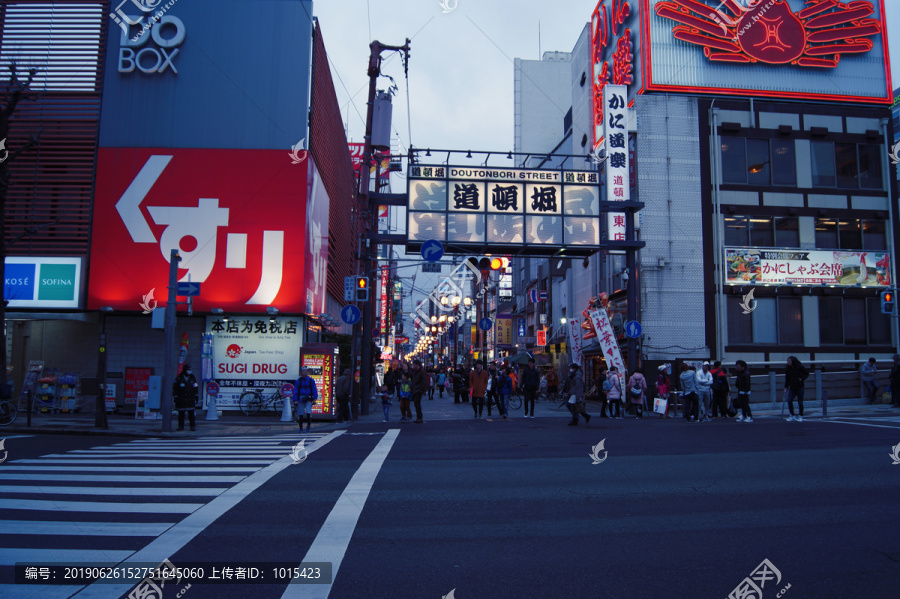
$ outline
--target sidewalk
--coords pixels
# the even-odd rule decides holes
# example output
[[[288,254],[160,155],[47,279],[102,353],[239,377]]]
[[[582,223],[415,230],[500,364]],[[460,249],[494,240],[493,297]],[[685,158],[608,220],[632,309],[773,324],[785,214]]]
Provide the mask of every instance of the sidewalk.
[[[281,415],[272,411],[248,418],[237,411],[224,411],[218,420],[206,421],[206,411],[197,410],[197,431],[162,432],[162,420],[135,420],[133,413],[107,414],[108,429],[94,427],[94,413],[48,414],[33,413],[31,427],[27,426],[27,414],[20,411],[16,421],[9,427],[0,427],[0,436],[33,433],[178,438],[189,437],[263,435],[294,433],[300,431],[297,422],[280,422]],[[470,403],[454,404],[451,396],[445,394],[442,399],[436,394],[434,400],[423,399],[422,406],[426,426],[429,421],[474,420],[474,412]],[[860,400],[833,400],[828,403],[828,417],[900,417],[900,409],[894,409],[888,404],[869,405]],[[313,420],[311,431],[320,433],[347,428],[359,423],[376,424],[383,422],[382,405],[378,402],[369,404],[369,415],[360,415],[351,423],[317,422]],[[571,418],[567,409],[554,402],[537,401],[535,411],[536,418]],[[767,403],[752,403],[753,418],[781,418],[781,403]],[[814,401],[804,402],[804,419],[823,419],[821,404]],[[391,406],[391,425],[398,425],[400,419],[398,401]],[[588,402],[587,411],[599,418],[600,402]],[[509,420],[524,419],[524,410],[510,410]],[[488,418],[487,409],[483,411],[482,420],[502,420],[494,407],[492,416]],[[661,419],[658,414],[645,414],[645,418]],[[681,415],[673,419],[671,410],[669,420],[678,421]],[[172,427],[178,426],[173,414]],[[407,426],[419,426],[411,423]]]

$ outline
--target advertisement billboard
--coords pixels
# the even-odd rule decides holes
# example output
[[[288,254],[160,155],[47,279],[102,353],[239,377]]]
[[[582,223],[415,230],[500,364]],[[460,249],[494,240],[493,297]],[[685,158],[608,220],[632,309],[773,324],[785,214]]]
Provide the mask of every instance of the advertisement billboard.
[[[334,386],[338,355],[336,346],[321,345],[302,349],[300,353],[300,364],[308,369],[308,374],[316,383],[318,394],[318,400],[312,405],[312,415],[331,417],[335,416],[335,409]]]
[[[330,199],[323,180],[313,159],[306,160],[309,170],[308,176],[309,186],[306,205],[306,270],[305,281],[306,297],[305,312],[309,314],[320,314],[326,312],[327,295],[326,288],[328,273],[328,242]]]
[[[88,309],[110,306],[123,311],[141,310],[143,306],[163,306],[167,298],[170,250],[179,249],[178,281],[202,284],[200,295],[194,298],[194,310],[206,311],[216,307],[233,312],[265,312],[268,306],[275,306],[282,312],[304,312],[307,305],[305,272],[307,227],[306,216],[307,164],[294,164],[286,150],[259,151],[200,149],[100,148],[93,218]]]
[[[81,308],[81,284],[82,258],[42,257],[5,257],[4,297],[9,308]]]
[[[734,285],[760,284],[765,285],[820,285],[848,287],[891,287],[890,255],[884,252],[870,252],[823,250],[795,250],[732,248],[725,248],[726,265],[725,274],[725,284]]]

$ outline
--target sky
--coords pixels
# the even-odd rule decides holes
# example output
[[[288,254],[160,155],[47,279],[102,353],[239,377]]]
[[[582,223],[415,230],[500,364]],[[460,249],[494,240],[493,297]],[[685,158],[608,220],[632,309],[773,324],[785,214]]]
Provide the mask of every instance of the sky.
[[[541,0],[443,0],[452,10],[445,13],[437,0],[313,0],[313,14],[318,17],[331,63],[337,95],[351,141],[363,141],[368,81],[366,73],[370,40],[400,47],[408,36],[411,40],[408,86],[399,56],[385,54],[382,71],[395,79],[399,91],[393,102],[394,149],[405,153],[411,143],[418,148],[443,148],[506,151],[513,149],[514,129],[514,58],[538,60],[542,51],[571,51],[597,4],[597,0],[564,0],[558,3]],[[900,0],[886,0],[888,31],[897,40],[891,49],[892,87],[900,87]],[[379,90],[391,83],[383,77],[379,82]]]

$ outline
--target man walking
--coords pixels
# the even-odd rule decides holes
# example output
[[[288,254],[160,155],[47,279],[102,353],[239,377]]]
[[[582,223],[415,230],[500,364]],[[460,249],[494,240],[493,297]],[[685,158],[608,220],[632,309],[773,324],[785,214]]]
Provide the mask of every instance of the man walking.
[[[567,406],[572,415],[572,420],[568,426],[578,426],[578,415],[581,414],[584,416],[586,423],[590,421],[590,415],[585,411],[584,390],[584,380],[583,375],[579,367],[575,364],[571,364],[569,368],[569,375],[566,386],[566,393],[569,397],[567,402]]]
[[[311,414],[312,406],[318,398],[318,393],[316,383],[309,375],[307,366],[300,369],[300,376],[295,383],[295,397],[298,405],[297,409],[299,426],[303,432],[304,416],[306,421],[306,432],[309,433],[311,426]]]
[[[415,423],[423,423],[423,418],[421,402],[423,394],[426,388],[426,377],[422,367],[422,363],[418,360],[414,360],[411,374],[410,389],[412,398],[416,411],[416,418]]]
[[[529,359],[527,366],[521,376],[521,384],[524,395],[524,409],[526,418],[534,418],[535,401],[537,392],[540,385],[540,374],[536,368],[534,359]]]
[[[191,365],[185,363],[182,371],[176,378],[173,384],[173,393],[174,403],[178,413],[178,431],[184,431],[185,412],[188,412],[189,423],[191,431],[196,431],[195,413],[194,413],[196,401],[198,394],[198,384],[192,372]]]
[[[484,371],[482,362],[478,361],[475,365],[475,369],[469,374],[469,385],[472,390],[472,404],[475,418],[480,418],[483,413],[485,396],[489,378],[488,372]]]
[[[345,369],[340,377],[336,380],[336,392],[338,403],[338,415],[337,423],[347,422],[352,421],[352,417],[350,409],[350,398],[351,388],[350,369]]]

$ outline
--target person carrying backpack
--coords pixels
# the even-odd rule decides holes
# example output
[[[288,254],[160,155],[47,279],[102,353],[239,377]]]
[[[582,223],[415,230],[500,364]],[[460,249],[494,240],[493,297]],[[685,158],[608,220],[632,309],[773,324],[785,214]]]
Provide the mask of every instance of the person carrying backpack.
[[[787,361],[788,366],[785,373],[785,389],[790,415],[787,422],[796,421],[802,422],[804,409],[803,404],[804,386],[804,381],[808,378],[809,372],[795,356],[790,356]],[[796,396],[799,407],[799,416],[795,418],[794,411],[793,400]]]
[[[316,383],[309,375],[308,368],[304,366],[300,370],[300,377],[296,380],[294,385],[295,391],[294,399],[298,405],[297,409],[299,426],[301,431],[303,430],[304,414],[306,422],[306,432],[309,433],[311,425],[311,414],[312,406],[318,398],[318,393]]]
[[[716,360],[710,372],[713,377],[713,381],[710,387],[713,395],[712,418],[716,418],[718,412],[721,412],[721,418],[728,418],[728,399],[730,392],[730,387],[727,372],[722,366],[721,361]]]

